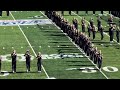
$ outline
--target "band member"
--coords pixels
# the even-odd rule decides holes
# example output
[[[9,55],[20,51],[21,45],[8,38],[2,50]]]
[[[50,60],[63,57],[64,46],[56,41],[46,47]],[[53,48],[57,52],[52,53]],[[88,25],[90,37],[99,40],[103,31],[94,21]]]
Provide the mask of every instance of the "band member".
[[[64,11],[61,11],[61,14],[64,15]]]
[[[75,28],[78,29],[78,20],[75,18],[73,18],[73,21],[72,21]]]
[[[26,64],[27,72],[31,71],[30,70],[30,62],[31,56],[29,51],[28,49],[24,55],[26,59]]]
[[[111,11],[109,11],[109,14],[111,14]]]
[[[94,58],[94,52],[95,48],[91,48],[90,51],[90,60],[93,60]]]
[[[102,25],[99,27],[99,30],[101,35],[101,39],[102,41],[104,37],[103,34],[104,29]]]
[[[89,22],[90,22],[91,27],[93,28],[94,22],[92,17]]]
[[[16,50],[13,50],[12,54],[11,52],[12,64],[12,71],[13,73],[16,72],[16,59],[17,57]]]
[[[79,32],[76,28],[75,33],[75,42],[77,45],[78,38],[78,34]]]
[[[38,72],[41,72],[41,67],[42,61],[42,57],[40,52],[38,52],[38,54],[36,58],[37,58],[37,62]]]
[[[103,11],[101,11],[101,14],[103,14]]]
[[[120,30],[119,25],[116,30],[116,34],[117,42],[119,43],[120,34]]]
[[[6,11],[6,15],[9,16],[9,11]]]
[[[83,17],[81,21],[82,31],[83,32],[85,32],[85,18]]]
[[[78,12],[80,11],[76,11],[76,14],[80,13]]]
[[[0,74],[1,72],[1,67],[2,57],[0,55]]]
[[[44,11],[45,15],[49,14],[48,13],[48,11]]]
[[[71,15],[71,11],[69,11],[69,15]]]
[[[88,35],[90,38],[90,34],[92,30],[92,28],[90,24],[89,23],[87,29],[88,27]]]
[[[85,12],[87,16],[88,12],[88,11]]]
[[[101,49],[100,51],[100,55],[99,53],[97,59],[98,63],[98,67],[101,71],[102,64],[102,60],[103,58],[101,54]]]
[[[93,11],[93,15],[95,15],[95,11]]]
[[[114,42],[113,41],[114,33],[114,28],[112,24],[110,24],[109,33],[110,39],[110,43]]]
[[[97,53],[98,55],[97,46],[94,50],[94,56],[93,54],[94,58],[94,62],[93,60],[94,64],[97,64]]]
[[[98,32],[99,31],[100,31],[101,22],[100,17],[101,16],[98,16],[97,21]]]
[[[95,25],[93,25],[92,30],[93,35],[93,39],[95,39],[95,34],[96,32]]]

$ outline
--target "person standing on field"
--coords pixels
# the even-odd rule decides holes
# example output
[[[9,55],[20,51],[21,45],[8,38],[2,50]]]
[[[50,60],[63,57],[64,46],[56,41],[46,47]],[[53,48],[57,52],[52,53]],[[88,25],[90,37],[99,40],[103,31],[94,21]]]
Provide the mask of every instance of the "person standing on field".
[[[28,49],[24,55],[26,59],[26,64],[27,72],[30,72],[30,62],[31,56],[29,51]]]
[[[36,58],[37,58],[37,62],[38,72],[41,72],[42,58],[42,56],[40,52],[38,52],[38,54]]]
[[[16,72],[16,63],[17,55],[16,50],[13,50],[12,54],[11,52],[12,64],[12,71],[13,73]]]

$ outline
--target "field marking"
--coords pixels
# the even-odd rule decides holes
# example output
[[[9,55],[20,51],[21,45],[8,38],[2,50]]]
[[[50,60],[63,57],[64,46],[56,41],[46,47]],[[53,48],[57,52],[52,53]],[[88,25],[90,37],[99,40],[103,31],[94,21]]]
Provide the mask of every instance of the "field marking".
[[[10,73],[7,71],[2,71],[0,72],[5,74],[1,75],[0,73],[0,76],[8,76]]]
[[[59,28],[56,24],[51,21],[51,19],[50,19],[45,15],[42,13],[44,12],[39,11],[53,23],[53,25],[54,25],[59,29],[62,31],[60,32],[63,32],[63,34],[67,37],[69,38],[68,39],[80,50],[85,56],[86,57],[87,57],[90,62],[94,65],[95,65],[95,66],[103,75],[106,79],[110,79],[100,70],[99,69],[97,66],[98,65],[96,65],[88,58],[89,57],[85,55],[87,54],[83,53],[85,51],[82,51],[82,49],[75,44],[70,37],[69,37]]]
[[[103,12],[109,15],[111,15],[118,19],[120,18],[115,16],[111,14],[110,14],[105,11]]]
[[[19,28],[25,38],[32,50],[35,56],[37,56],[37,55],[31,45],[29,41],[23,31],[19,25],[18,26]],[[43,70],[45,73],[48,79],[49,78],[50,78],[47,73],[44,67],[42,66],[44,65],[41,65],[43,69]],[[10,13],[14,20],[16,20],[12,14],[11,11]]]
[[[82,17],[75,13],[73,12],[71,12],[75,14],[73,15],[77,15],[79,18],[83,18]],[[120,44],[120,43],[118,43],[114,38],[113,41],[115,41],[119,46]],[[103,33],[109,37],[110,37],[107,33],[103,32]],[[88,23],[89,23],[86,19],[84,20]],[[95,28],[97,28],[96,25]]]

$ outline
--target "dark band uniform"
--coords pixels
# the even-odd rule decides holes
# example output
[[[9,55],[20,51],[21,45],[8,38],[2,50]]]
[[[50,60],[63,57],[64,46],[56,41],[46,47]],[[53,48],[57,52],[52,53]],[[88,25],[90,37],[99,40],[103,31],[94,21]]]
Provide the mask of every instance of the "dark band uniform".
[[[71,15],[71,11],[69,11],[69,15]]]
[[[82,32],[85,32],[85,20],[83,20],[85,19],[81,20],[82,26]]]
[[[98,55],[97,59],[98,61],[98,68],[101,69],[102,63],[102,55]]]
[[[41,62],[42,58],[41,55],[37,55],[36,59],[37,57],[37,63],[38,71],[41,71]]]
[[[113,41],[114,33],[114,31],[113,27],[110,27],[109,30],[110,41]]]
[[[104,29],[101,25],[99,29],[101,35],[101,39],[102,41],[104,37],[103,34]]]
[[[27,72],[30,71],[30,60],[31,56],[30,56],[29,52],[26,52],[24,56],[25,56],[26,60],[26,64]]]
[[[12,59],[12,71],[15,72],[16,72],[16,62],[17,54],[13,52],[11,55]]]

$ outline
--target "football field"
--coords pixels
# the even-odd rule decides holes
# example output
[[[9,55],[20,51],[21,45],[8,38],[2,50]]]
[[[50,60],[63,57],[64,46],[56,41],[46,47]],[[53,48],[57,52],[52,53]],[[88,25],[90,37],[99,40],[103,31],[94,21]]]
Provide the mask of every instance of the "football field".
[[[102,17],[102,25],[104,26],[105,30],[104,35],[104,39],[100,41],[100,33],[97,33],[96,36],[95,40],[92,40],[92,35],[91,38],[92,42],[96,48],[97,47],[102,52],[103,56],[103,62],[101,72],[96,66],[74,42],[64,33],[50,20],[44,15],[44,11],[10,11],[10,16],[6,17],[6,12],[3,12],[3,16],[1,17],[0,18],[0,54],[2,57],[2,73],[0,73],[0,79],[119,79],[120,77],[120,44],[116,42],[116,37],[114,34],[114,43],[112,44],[109,43],[109,40],[107,19],[109,16],[108,12],[106,10],[104,13],[101,17]],[[72,23],[73,16],[74,17],[80,22],[79,28],[80,32],[81,30],[81,17],[85,17],[86,21],[86,25],[88,23],[91,17],[92,17],[96,26],[97,26],[97,17],[100,13],[98,10],[94,16],[90,10],[88,15],[85,14],[85,11],[79,11],[79,15],[78,13],[77,15],[75,11],[72,11],[72,15],[68,15],[68,11],[63,12],[65,13],[64,18],[69,20],[68,21]],[[12,73],[12,66],[11,59],[10,55],[14,49],[16,50],[17,54],[17,66],[16,73]],[[25,54],[26,50],[30,50],[31,56],[31,70],[28,74],[26,71],[26,66],[24,54]],[[36,56],[39,51],[40,53],[41,51],[43,60],[42,61],[42,72],[40,73],[37,72],[37,61]],[[119,19],[115,18],[115,22],[118,23]],[[86,34],[88,34],[87,31],[87,27],[86,30]],[[57,12],[61,13],[60,11]],[[60,56],[63,55],[63,57]]]

